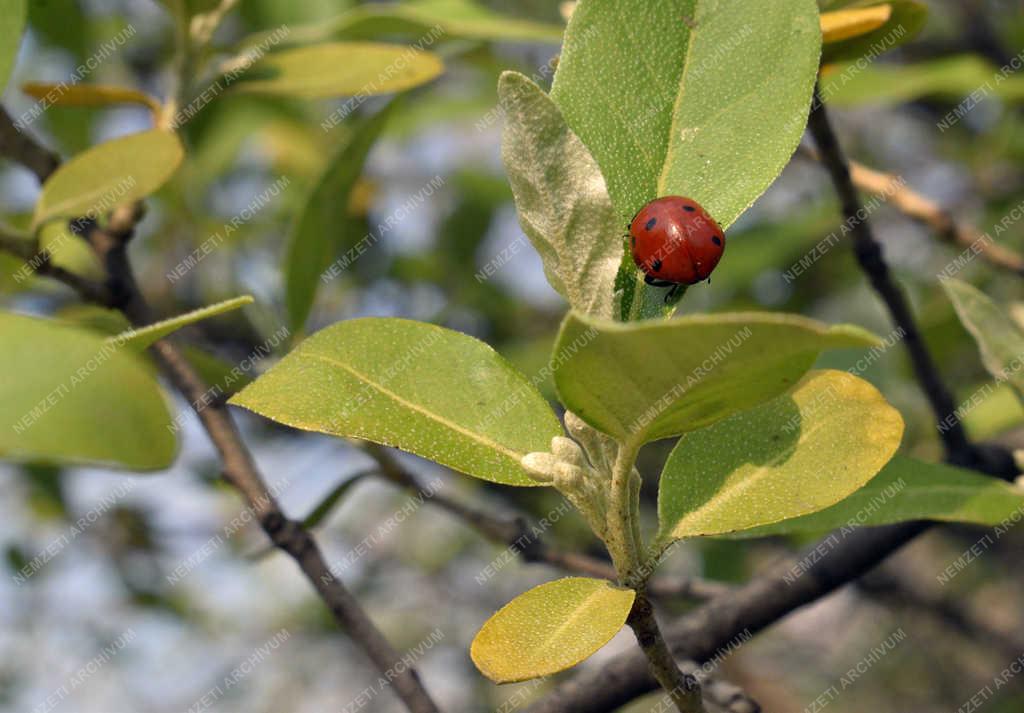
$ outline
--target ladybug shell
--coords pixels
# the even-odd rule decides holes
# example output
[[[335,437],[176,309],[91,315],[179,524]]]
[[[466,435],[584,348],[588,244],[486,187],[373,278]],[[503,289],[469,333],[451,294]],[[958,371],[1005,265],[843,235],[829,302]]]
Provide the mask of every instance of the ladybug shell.
[[[679,196],[667,196],[653,200],[643,207],[631,221],[629,228],[631,250],[635,263],[649,278],[674,283],[694,284],[708,278],[720,260],[725,248],[725,236],[719,225],[695,200]]]

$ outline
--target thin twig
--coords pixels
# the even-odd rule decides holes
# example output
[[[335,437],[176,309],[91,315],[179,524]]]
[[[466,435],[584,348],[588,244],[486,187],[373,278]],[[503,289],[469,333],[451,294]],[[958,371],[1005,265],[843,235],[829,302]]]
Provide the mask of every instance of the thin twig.
[[[857,190],[852,181],[848,165],[828,117],[826,108],[816,85],[808,126],[831,178],[840,201],[842,212],[851,227],[854,240],[854,251],[862,270],[888,310],[894,324],[903,329],[905,344],[918,380],[932,408],[937,423],[949,423],[949,427],[939,431],[948,461],[963,465],[971,465],[974,460],[973,451],[960,420],[955,417],[956,403],[944,382],[919,330],[904,294],[893,279],[857,194]]]
[[[60,163],[59,157],[38,143],[30,136],[18,127],[4,108],[0,107],[0,155],[10,158],[24,166],[35,174],[40,183],[44,182]]]
[[[645,593],[641,590],[637,593],[626,623],[633,629],[636,639],[648,662],[650,672],[666,692],[680,713],[704,713],[702,698],[701,684],[693,674],[683,672],[676,663],[668,647],[655,618],[652,606]]]
[[[241,492],[272,542],[295,560],[343,629],[359,645],[374,664],[390,681],[397,695],[413,713],[438,713],[438,709],[423,686],[415,670],[403,663],[399,654],[376,627],[354,597],[329,568],[314,539],[301,523],[287,518],[266,485],[225,404],[217,402],[205,403],[204,396],[210,389],[173,343],[165,339],[156,342],[150,349],[156,361],[170,381],[192,406],[220,456],[224,478]],[[133,325],[140,327],[153,322],[149,307],[137,285],[127,254],[127,246],[141,214],[140,205],[120,206],[113,211],[106,227],[101,229],[95,222],[84,222],[82,231],[107,269],[108,283],[101,304],[121,310]],[[18,161],[33,160],[44,152],[23,142],[9,145],[8,157]],[[93,296],[72,284],[88,300]],[[51,276],[61,279],[67,274],[50,272]]]
[[[547,564],[569,572],[616,581],[616,572],[609,561],[554,546],[540,537],[538,528],[532,527],[525,516],[518,514],[508,517],[502,517],[462,503],[442,492],[432,492],[427,501],[457,517],[492,542],[514,549],[526,562]],[[730,585],[694,577],[676,577],[665,576],[652,579],[648,586],[648,595],[658,599],[706,600],[731,591]],[[390,482],[417,493],[426,491],[418,478],[385,448],[374,443],[361,443],[359,447],[376,461],[380,475]]]
[[[931,199],[910,188],[895,175],[868,167],[850,159],[848,163],[852,183],[860,190],[877,195],[885,195],[888,201],[903,213],[929,227],[944,241],[977,252],[981,258],[994,267],[1008,271],[1024,277],[1024,256],[1001,244],[994,242],[991,237],[969,224],[955,218],[953,214]],[[819,153],[812,148],[803,146],[800,153],[819,161]]]

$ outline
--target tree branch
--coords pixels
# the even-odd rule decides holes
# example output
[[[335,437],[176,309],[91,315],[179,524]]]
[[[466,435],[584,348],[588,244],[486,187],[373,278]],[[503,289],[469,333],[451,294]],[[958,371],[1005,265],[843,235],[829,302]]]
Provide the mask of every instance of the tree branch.
[[[403,663],[399,655],[365,613],[355,598],[329,568],[315,541],[302,524],[287,517],[266,485],[225,404],[220,402],[205,403],[204,396],[210,389],[171,341],[163,338],[150,347],[150,351],[167,378],[192,406],[221,458],[224,478],[242,493],[270,540],[294,559],[332,613],[339,624],[390,681],[397,695],[412,713],[438,713],[438,709],[423,686],[416,671]],[[108,281],[101,305],[120,309],[134,326],[141,327],[153,322],[149,308],[136,282],[127,254],[127,245],[142,214],[140,205],[126,205],[114,209],[106,227],[101,229],[94,221],[79,221],[78,227],[107,269]],[[9,156],[20,161],[36,161],[47,152],[26,138]],[[0,137],[4,134],[4,123],[10,124],[8,115],[0,116]],[[79,284],[71,284],[88,300],[93,296],[81,290]],[[62,279],[68,275],[50,272],[51,276]],[[37,170],[41,180],[46,176]]]
[[[41,185],[60,164],[59,157],[38,143],[26,133],[19,129],[4,107],[0,107],[0,155],[5,156],[27,168],[35,174]]]
[[[893,322],[905,332],[904,343],[910,356],[914,371],[931,406],[937,423],[943,423],[955,413],[956,403],[943,381],[920,332],[903,292],[893,279],[857,194],[851,178],[849,167],[829,120],[825,106],[816,83],[808,127],[818,147],[822,161],[828,171],[840,200],[843,215],[851,226],[854,242],[854,251],[862,270],[885,305]],[[975,460],[972,447],[959,419],[950,418],[951,426],[939,432],[945,448],[947,460],[960,465],[971,465]]]

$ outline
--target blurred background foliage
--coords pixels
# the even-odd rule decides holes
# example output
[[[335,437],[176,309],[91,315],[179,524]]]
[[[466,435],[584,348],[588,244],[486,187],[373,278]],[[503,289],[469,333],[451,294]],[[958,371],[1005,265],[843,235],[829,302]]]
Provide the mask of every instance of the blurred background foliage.
[[[334,625],[290,561],[262,552],[263,538],[251,523],[227,534],[224,526],[241,512],[240,500],[217,481],[216,458],[193,417],[183,416],[183,454],[170,471],[142,477],[95,469],[0,465],[2,534],[10,576],[0,579],[0,709],[33,710],[111,642],[131,630],[131,643],[52,711],[181,711],[191,706],[283,627],[292,636],[207,709],[221,711],[341,711],[377,676]],[[501,125],[494,88],[501,69],[516,68],[547,86],[563,20],[556,5],[538,0],[491,2],[496,20],[480,6],[445,0],[425,4],[453,24],[483,17],[472,32],[449,31],[432,47],[446,62],[443,77],[407,93],[382,129],[331,239],[332,261],[370,234],[370,247],[337,278],[319,286],[305,334],[339,320],[368,315],[405,316],[457,328],[487,341],[552,393],[544,370],[564,305],[544,280],[539,260],[520,232],[499,156]],[[289,227],[332,156],[388,99],[371,97],[335,128],[320,126],[345,100],[302,101],[225,92],[181,128],[189,157],[176,179],[152,200],[131,251],[143,288],[160,314],[175,314],[242,293],[255,294],[258,305],[191,327],[207,376],[218,381],[287,323],[285,280]],[[328,557],[398,648],[414,648],[437,629],[444,635],[418,662],[428,687],[446,710],[491,710],[521,689],[494,686],[475,673],[466,651],[473,632],[498,605],[556,572],[511,558],[428,500],[391,530],[380,524],[409,504],[410,495],[362,473],[372,463],[347,443],[243,418],[249,440],[290,515],[305,516],[340,483],[353,480],[317,528]],[[937,124],[1004,66],[1024,61],[1024,13],[1018,0],[930,0],[927,24],[913,41],[880,57],[833,96],[833,115],[850,157],[897,175],[965,222],[987,232],[1024,202],[1024,72],[989,93],[948,130]],[[907,638],[829,705],[835,711],[955,710],[1011,661],[1009,647],[996,645],[941,607],[925,607],[898,584],[879,576],[872,586],[852,587],[792,617],[730,656],[722,670],[769,710],[801,710],[899,627]],[[729,248],[711,283],[689,289],[679,311],[777,310],[863,325],[885,336],[892,329],[843,239],[792,280],[786,272],[840,224],[836,202],[820,167],[798,154],[779,180],[729,232]],[[40,0],[30,3],[29,27],[4,104],[15,117],[33,104],[17,87],[28,81],[65,81],[102,43],[130,27],[135,33],[83,81],[134,87],[159,97],[167,93],[174,30],[167,9],[153,0]],[[907,291],[946,378],[965,399],[990,380],[935,278],[961,250],[884,203],[870,216],[890,263]],[[916,576],[927,597],[959,605],[997,631],[1021,632],[1024,583],[1016,563],[1024,538],[1012,530],[945,587],[935,577],[984,533],[971,527],[948,527],[925,536],[895,558],[888,570]],[[214,46],[226,51],[285,25],[295,37],[386,39],[413,43],[430,26],[399,10],[383,18],[343,0],[244,0],[216,34]],[[410,457],[425,483],[441,477],[446,493],[503,514],[515,509],[559,520],[544,536],[571,548],[600,553],[579,517],[561,511],[557,492],[503,488],[452,475]],[[151,126],[145,107],[53,107],[30,128],[65,157],[103,140]],[[740,582],[800,541],[779,539],[739,543],[712,539],[677,548],[666,571]],[[903,450],[928,460],[942,457],[931,415],[900,348],[892,348],[862,372],[901,410],[908,424]],[[0,298],[7,309],[54,315],[110,333],[123,326],[112,315],[78,306],[70,291],[45,279],[13,280],[18,261],[0,256]],[[1024,445],[1024,412],[1007,388],[999,388],[966,416],[971,437]],[[25,169],[0,164],[1,211],[12,224],[28,221],[38,188]],[[282,177],[289,184],[178,280],[167,274]],[[1003,305],[1023,299],[1020,278],[975,260],[960,274]],[[1024,676],[1001,689],[985,706],[992,713],[1021,709]],[[436,176],[444,183],[386,232],[378,227]],[[22,585],[13,575],[60,537],[68,544]],[[89,256],[70,239],[56,259],[83,271]],[[672,443],[645,448],[640,467],[654,473]],[[632,643],[627,630],[584,666],[596,666]],[[1024,223],[1000,233],[998,242],[1024,252]],[[823,356],[821,366],[850,369],[860,355],[843,352]],[[399,710],[392,694],[376,692],[367,710]],[[102,514],[78,532],[74,523],[99,507]],[[542,695],[547,683],[522,686],[526,696]],[[189,0],[192,12],[211,8],[211,0]],[[649,698],[629,709],[644,712],[656,704]],[[126,489],[108,508],[104,498]]]

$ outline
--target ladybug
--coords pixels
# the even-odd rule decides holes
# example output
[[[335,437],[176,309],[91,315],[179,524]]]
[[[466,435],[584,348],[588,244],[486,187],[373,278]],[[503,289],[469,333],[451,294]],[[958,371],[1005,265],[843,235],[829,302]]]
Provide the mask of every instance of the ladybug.
[[[630,248],[635,263],[645,274],[645,282],[653,286],[674,288],[666,295],[666,302],[672,298],[681,285],[690,285],[708,279],[721,258],[725,248],[725,236],[720,226],[695,200],[680,196],[665,196],[649,202],[634,216],[629,225]]]

